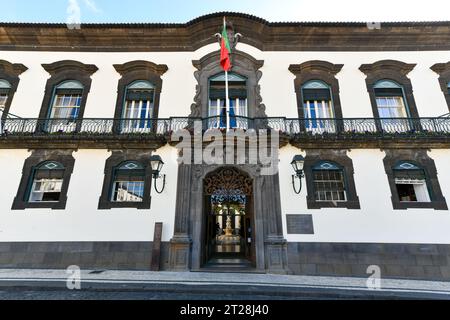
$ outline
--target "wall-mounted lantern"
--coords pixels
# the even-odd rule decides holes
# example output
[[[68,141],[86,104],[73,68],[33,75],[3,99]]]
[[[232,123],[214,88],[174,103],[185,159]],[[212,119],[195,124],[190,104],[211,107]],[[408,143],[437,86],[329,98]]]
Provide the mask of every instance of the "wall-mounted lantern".
[[[162,193],[165,187],[165,174],[161,175],[160,173],[164,163],[159,155],[152,155],[150,159],[152,169],[152,173],[154,181],[154,187],[156,192],[158,193]],[[159,179],[160,179],[161,177],[163,181],[162,183],[162,187],[159,191],[156,184],[158,178]]]
[[[303,168],[304,166],[304,157],[301,155],[294,155],[293,160],[292,159],[291,164],[294,170],[295,174],[292,175],[292,185],[295,193],[298,194],[301,192],[302,184],[302,179],[304,176]],[[299,178],[299,188],[297,191],[295,184],[295,180]]]

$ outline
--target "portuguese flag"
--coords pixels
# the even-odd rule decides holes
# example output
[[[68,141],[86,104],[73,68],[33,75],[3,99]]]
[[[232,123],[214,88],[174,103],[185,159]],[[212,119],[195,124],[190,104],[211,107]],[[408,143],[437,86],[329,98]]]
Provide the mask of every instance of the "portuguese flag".
[[[220,63],[224,71],[229,71],[231,68],[231,61],[230,59],[231,49],[226,28],[226,24],[225,19],[224,17],[224,21],[221,39],[221,46]]]

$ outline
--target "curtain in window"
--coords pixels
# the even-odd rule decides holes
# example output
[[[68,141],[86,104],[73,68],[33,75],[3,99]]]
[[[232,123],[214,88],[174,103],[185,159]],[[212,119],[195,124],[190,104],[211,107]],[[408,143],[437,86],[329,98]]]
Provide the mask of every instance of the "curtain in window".
[[[153,103],[149,100],[126,100],[125,107],[123,113],[123,120],[124,118],[122,129],[130,131],[140,131],[144,129],[151,129],[153,112]]]
[[[303,105],[303,112],[305,120],[305,128],[310,131],[317,132],[329,131],[334,133],[335,128],[333,118],[335,117],[331,93],[329,86],[321,81],[314,80],[306,82],[302,87]]]

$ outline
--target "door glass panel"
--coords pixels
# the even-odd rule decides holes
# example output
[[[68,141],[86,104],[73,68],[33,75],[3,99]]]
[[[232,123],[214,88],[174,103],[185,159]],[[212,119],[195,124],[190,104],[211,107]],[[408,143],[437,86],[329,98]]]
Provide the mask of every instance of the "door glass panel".
[[[228,83],[229,104],[230,108],[229,112],[230,128],[248,128],[248,123],[246,118],[248,114],[247,105],[247,88],[246,79],[236,74],[230,73]],[[226,127],[227,119],[227,113],[225,100],[226,98],[226,90],[224,73],[211,78],[209,85],[209,103],[208,116],[210,117],[208,127],[224,128]]]

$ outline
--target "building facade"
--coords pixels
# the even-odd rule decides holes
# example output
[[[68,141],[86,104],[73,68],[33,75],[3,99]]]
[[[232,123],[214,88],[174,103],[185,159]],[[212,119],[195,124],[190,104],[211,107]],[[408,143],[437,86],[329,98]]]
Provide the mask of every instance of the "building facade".
[[[69,267],[149,270],[155,260],[161,270],[232,270],[309,275],[367,276],[368,266],[378,266],[385,277],[450,280],[450,214],[446,200],[450,197],[450,22],[382,23],[379,27],[360,23],[270,23],[254,16],[227,13],[227,30],[232,43],[232,69],[228,75],[230,114],[226,122],[225,78],[219,64],[220,54],[216,33],[220,31],[223,14],[206,15],[184,24],[84,24],[79,29],[60,24],[0,24],[0,98],[1,118],[0,161],[0,267],[61,268]],[[200,134],[201,141],[184,139],[185,146],[199,146],[202,155],[209,154],[213,139],[204,138],[210,132],[227,133],[226,126],[245,134],[241,142],[248,147],[240,160],[233,154],[230,161],[212,163],[198,158],[193,147],[192,163],[182,162],[177,131]],[[266,164],[250,159],[255,140],[257,149],[276,141],[276,172],[263,174]],[[303,172],[295,176],[293,159],[303,159]],[[240,137],[223,150],[223,159],[237,147]],[[156,154],[165,162],[159,171]]]

